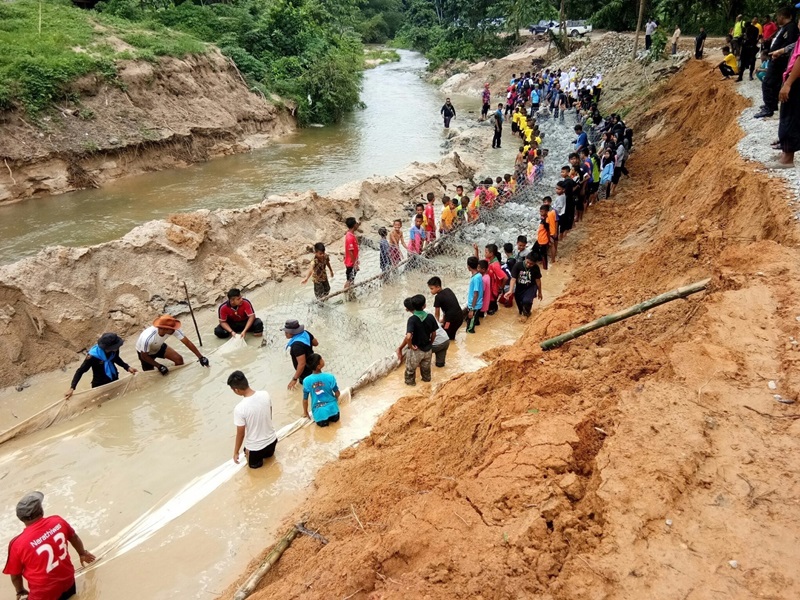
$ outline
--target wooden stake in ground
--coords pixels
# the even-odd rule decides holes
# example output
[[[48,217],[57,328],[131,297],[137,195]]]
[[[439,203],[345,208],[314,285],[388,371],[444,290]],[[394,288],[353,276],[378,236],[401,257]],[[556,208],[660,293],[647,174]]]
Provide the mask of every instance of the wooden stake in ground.
[[[187,302],[190,312],[193,323],[198,337],[199,344],[202,348],[203,344],[202,339],[200,333],[196,320],[192,305],[189,297],[188,288],[184,280],[183,285]]]
[[[637,55],[638,49],[639,39],[643,20],[644,12],[646,4],[646,0],[640,0],[639,12],[635,37],[633,53],[633,59],[635,60]]]
[[[710,282],[710,278],[659,295],[639,304],[629,307],[621,311],[600,318],[566,333],[544,341],[539,344],[544,351],[555,349],[567,342],[595,330],[639,314],[657,306],[704,290]]]
[[[298,533],[298,528],[294,526],[283,536],[261,564],[250,576],[245,583],[238,589],[234,595],[234,600],[245,600],[256,588],[266,574],[279,559],[283,553],[289,546]]]

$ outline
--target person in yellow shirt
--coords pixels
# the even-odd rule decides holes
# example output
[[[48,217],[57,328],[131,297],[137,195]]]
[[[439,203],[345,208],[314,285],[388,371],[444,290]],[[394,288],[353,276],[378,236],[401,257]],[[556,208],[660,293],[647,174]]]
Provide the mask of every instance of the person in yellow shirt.
[[[451,232],[453,228],[453,222],[455,218],[455,214],[451,206],[451,200],[448,196],[444,196],[443,201],[444,207],[441,214],[440,221],[440,234],[446,234]]]
[[[754,17],[752,20],[752,25],[758,29],[759,35],[759,39],[763,38],[763,27],[759,22],[758,18]]]
[[[512,133],[517,134],[519,131],[519,127],[520,119],[522,115],[521,112],[521,108],[518,106],[515,110],[512,117],[512,125],[511,123]]]
[[[736,57],[731,52],[729,46],[724,46],[722,49],[724,60],[717,66],[722,74],[724,79],[728,79],[732,76],[738,74],[738,65]]]

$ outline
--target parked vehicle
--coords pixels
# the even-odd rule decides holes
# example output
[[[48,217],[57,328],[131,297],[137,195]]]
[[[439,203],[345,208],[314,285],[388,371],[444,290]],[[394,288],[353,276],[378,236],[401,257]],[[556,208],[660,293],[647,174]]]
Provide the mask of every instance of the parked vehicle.
[[[571,20],[565,22],[565,28],[569,36],[575,37],[583,36],[592,31],[592,25],[583,20]],[[529,27],[530,32],[536,34],[544,34],[551,30],[555,34],[560,33],[561,27],[558,22],[551,20],[549,21],[543,20]]]
[[[536,24],[528,26],[529,31],[534,34],[544,34],[548,32],[551,28],[556,27],[557,23],[552,20],[541,20]]]

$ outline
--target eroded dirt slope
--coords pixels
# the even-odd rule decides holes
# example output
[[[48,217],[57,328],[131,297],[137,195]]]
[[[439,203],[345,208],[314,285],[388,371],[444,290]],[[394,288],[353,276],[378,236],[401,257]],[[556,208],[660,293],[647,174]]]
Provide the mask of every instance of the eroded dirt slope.
[[[800,557],[799,408],[775,402],[773,393],[798,400],[800,351],[792,338],[800,338],[800,255],[797,232],[782,198],[785,190],[739,158],[735,146],[741,134],[735,120],[745,103],[726,82],[709,81],[705,64],[692,63],[654,95],[652,109],[639,109],[637,132],[651,131],[649,141],[639,143],[629,165],[634,178],[625,181],[619,198],[598,207],[562,249],[575,275],[566,293],[529,323],[520,342],[499,352],[489,368],[453,379],[433,394],[426,390],[397,401],[365,442],[322,470],[307,503],[296,513],[331,541],[326,547],[301,535],[264,581],[253,598],[451,599],[456,598],[624,599],[797,598],[800,592],[796,566]],[[711,276],[710,290],[588,335],[548,354],[540,351],[538,341],[664,291]]]
[[[241,152],[264,145],[269,138],[291,132],[295,125],[290,110],[251,92],[232,62],[211,47],[206,54],[176,58],[164,57],[153,63],[142,61],[120,61],[117,83],[108,82],[99,74],[87,75],[71,85],[79,104],[55,107],[46,115],[42,115],[36,127],[29,122],[30,118],[15,112],[0,112],[0,162],[4,162],[0,177],[0,203],[95,186],[123,176],[183,166],[217,156]]]

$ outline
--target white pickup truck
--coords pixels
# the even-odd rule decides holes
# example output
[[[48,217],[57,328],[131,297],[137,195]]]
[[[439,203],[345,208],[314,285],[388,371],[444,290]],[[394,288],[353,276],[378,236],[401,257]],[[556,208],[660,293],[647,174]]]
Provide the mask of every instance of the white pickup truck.
[[[592,25],[586,21],[580,20],[574,20],[572,21],[566,21],[565,25],[566,25],[565,29],[570,37],[581,37],[592,31]],[[558,34],[561,30],[560,25],[556,24],[549,29],[555,34]]]

